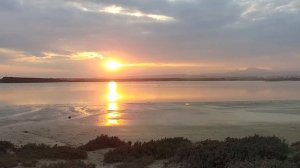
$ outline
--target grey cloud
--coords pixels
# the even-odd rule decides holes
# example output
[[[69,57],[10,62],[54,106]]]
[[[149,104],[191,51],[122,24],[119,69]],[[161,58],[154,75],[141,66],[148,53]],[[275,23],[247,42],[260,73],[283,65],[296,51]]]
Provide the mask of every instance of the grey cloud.
[[[245,68],[249,60],[258,64],[262,58],[274,58],[274,65],[283,58],[287,60],[291,57],[295,61],[295,55],[300,52],[300,28],[300,18],[299,5],[296,0],[281,0],[273,3],[272,9],[266,7],[261,1],[238,0],[198,0],[182,1],[154,0],[149,1],[131,0],[93,0],[85,1],[77,0],[73,1],[49,0],[38,1],[32,0],[24,1],[23,5],[19,0],[1,0],[0,5],[0,19],[1,23],[0,32],[0,48],[12,48],[40,56],[45,51],[61,53],[67,50],[92,51],[119,50],[129,54],[136,59],[142,60],[169,61],[178,61],[182,60],[193,61],[240,62]],[[104,6],[111,5],[117,5],[125,8],[138,10],[147,13],[171,16],[178,21],[167,23],[148,22],[143,19],[102,13],[86,12],[71,6],[73,2],[91,5],[96,4]],[[257,10],[249,11],[251,3],[257,3]],[[248,14],[244,17],[248,9]]]

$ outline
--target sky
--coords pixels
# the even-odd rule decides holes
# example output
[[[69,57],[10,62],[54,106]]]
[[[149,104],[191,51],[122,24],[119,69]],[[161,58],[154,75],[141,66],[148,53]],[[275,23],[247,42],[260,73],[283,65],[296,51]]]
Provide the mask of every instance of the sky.
[[[55,77],[84,77],[133,76],[159,74],[203,74],[228,72],[250,68],[254,68],[275,71],[295,71],[300,72],[300,0],[295,0],[0,0],[0,76]],[[113,71],[105,67],[105,63],[112,60],[118,61],[123,66]]]

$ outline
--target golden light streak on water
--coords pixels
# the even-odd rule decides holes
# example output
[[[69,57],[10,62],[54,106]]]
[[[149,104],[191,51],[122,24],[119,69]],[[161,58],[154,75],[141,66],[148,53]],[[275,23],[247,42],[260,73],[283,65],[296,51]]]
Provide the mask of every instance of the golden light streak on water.
[[[107,94],[106,98],[107,102],[106,106],[106,111],[104,117],[104,122],[100,125],[109,126],[119,126],[124,124],[123,120],[122,119],[122,114],[120,111],[119,106],[119,102],[122,96],[118,90],[118,86],[117,82],[112,81],[107,84]]]

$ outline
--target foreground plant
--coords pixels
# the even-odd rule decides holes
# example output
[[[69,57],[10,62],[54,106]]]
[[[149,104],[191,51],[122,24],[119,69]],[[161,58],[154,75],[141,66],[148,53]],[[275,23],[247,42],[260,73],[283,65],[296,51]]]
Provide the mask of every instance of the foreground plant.
[[[158,140],[153,140],[146,142],[138,142],[132,143],[123,141],[116,137],[110,137],[106,135],[102,135],[77,148],[68,146],[50,146],[43,144],[29,144],[18,147],[11,143],[6,141],[0,141],[0,168],[12,168],[17,166],[30,167],[35,167],[36,163],[41,159],[52,160],[66,160],[61,162],[44,165],[41,168],[95,168],[95,165],[86,163],[78,160],[87,159],[87,151],[92,151],[107,148],[115,148],[104,154],[104,163],[116,163],[116,168],[144,168],[151,164],[157,160],[164,160],[166,168],[172,168],[176,167],[187,168],[300,168],[300,154],[299,141],[290,146],[283,140],[276,137],[265,137],[257,135],[241,138],[227,138],[223,141],[211,140],[205,140],[197,143],[193,143],[187,139],[179,137],[177,138],[166,138]]]
[[[34,167],[38,160],[44,159],[55,160],[59,159],[63,160],[86,159],[87,157],[87,152],[79,149],[67,146],[50,146],[43,144],[29,144],[18,147],[17,147],[11,143],[6,141],[0,141],[0,168],[8,168],[15,167],[19,165],[26,167]]]
[[[286,160],[289,152],[289,148],[287,144],[282,140],[276,137],[264,137],[256,135],[251,137],[239,138],[228,138],[224,141],[207,140],[197,143],[194,147],[187,148],[178,153],[175,160],[182,163],[184,168],[224,168],[230,163],[246,161],[252,162],[256,160],[272,159],[280,161]]]
[[[126,142],[121,140],[117,137],[114,136],[110,137],[107,135],[101,135],[96,138],[90,141],[84,145],[77,147],[80,149],[88,151],[92,151],[107,148],[114,148],[120,146],[122,146],[127,144]]]
[[[87,164],[82,161],[69,161],[65,162],[53,163],[47,165],[43,165],[41,168],[95,168],[95,165],[93,164]]]
[[[131,145],[132,144],[123,145],[125,146],[120,146],[112,150],[105,154],[104,159],[105,163],[110,163],[125,162],[122,164],[118,166],[120,167],[144,167],[150,164],[155,160],[171,158],[172,157],[176,154],[179,149],[185,148],[193,144],[188,139],[182,138],[164,138],[166,139],[156,140],[157,141],[151,140],[152,141],[141,143],[143,142],[137,142]]]
[[[276,137],[264,137],[257,135],[243,138],[228,138],[223,141],[211,140],[206,140],[193,144],[189,140],[182,138],[169,138],[141,143],[142,142],[137,142],[132,145],[128,144],[123,146],[120,146],[112,150],[105,154],[104,161],[107,163],[114,163],[123,162],[118,166],[121,168],[133,167],[134,168],[143,168],[150,164],[155,160],[165,159],[169,160],[167,166],[171,167],[175,165],[180,166],[184,168],[257,168],[269,167],[271,168],[295,168],[292,166],[297,166],[296,155],[290,160],[288,160],[291,150],[286,142]]]

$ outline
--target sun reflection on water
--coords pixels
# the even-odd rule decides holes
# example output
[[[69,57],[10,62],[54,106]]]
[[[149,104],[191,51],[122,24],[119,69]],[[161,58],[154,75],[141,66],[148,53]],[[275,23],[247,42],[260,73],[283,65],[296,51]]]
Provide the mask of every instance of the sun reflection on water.
[[[104,121],[103,125],[108,126],[118,126],[124,124],[124,123],[122,119],[122,113],[120,112],[119,103],[118,103],[121,98],[121,95],[118,90],[118,86],[117,82],[112,81],[108,83],[107,88],[107,94],[106,98],[107,102],[106,107],[106,112],[104,116]]]

